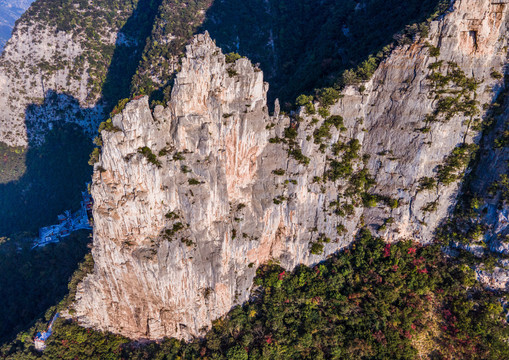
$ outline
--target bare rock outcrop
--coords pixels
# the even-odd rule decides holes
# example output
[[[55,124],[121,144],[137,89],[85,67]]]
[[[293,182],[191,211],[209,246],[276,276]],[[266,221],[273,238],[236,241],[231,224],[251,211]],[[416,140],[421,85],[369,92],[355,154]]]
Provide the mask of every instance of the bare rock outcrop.
[[[465,155],[476,138],[476,129],[501,82],[492,73],[503,72],[507,54],[507,4],[501,1],[457,0],[450,12],[432,24],[429,37],[395,50],[365,85],[348,87],[332,105],[312,114],[320,105],[312,104],[290,118],[284,115],[269,116],[266,104],[267,85],[261,72],[245,58],[229,63],[207,34],[196,36],[188,48],[166,109],[160,106],[151,111],[146,97],[129,102],[121,114],[114,117],[111,129],[102,132],[103,150],[95,169],[92,190],[94,201],[94,272],[80,284],[74,311],[81,324],[126,335],[132,338],[190,337],[200,334],[212,321],[249,298],[256,267],[272,259],[289,269],[299,264],[314,264],[352,242],[358,229],[365,225],[390,241],[409,237],[426,244],[454,203],[462,168],[448,167],[449,156]]]

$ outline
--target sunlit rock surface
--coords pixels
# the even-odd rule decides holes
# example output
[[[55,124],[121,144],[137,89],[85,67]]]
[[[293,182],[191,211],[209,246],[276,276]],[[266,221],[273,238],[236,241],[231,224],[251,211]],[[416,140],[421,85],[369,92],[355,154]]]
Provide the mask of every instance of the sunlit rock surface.
[[[507,28],[507,3],[500,1],[463,0],[455,2],[450,12],[432,24],[429,37],[395,50],[381,65],[361,93],[358,87],[347,87],[342,98],[330,108],[331,115],[342,115],[345,129],[330,128],[330,139],[324,139],[322,149],[313,136],[324,120],[318,115],[307,115],[302,108],[298,122],[284,115],[269,115],[266,102],[267,85],[261,72],[245,58],[229,64],[207,34],[196,36],[189,46],[167,107],[158,106],[151,111],[146,97],[132,101],[113,120],[113,130],[102,132],[102,154],[95,168],[92,190],[94,201],[94,272],[80,285],[75,310],[81,324],[126,335],[132,338],[191,337],[199,334],[235,305],[248,300],[256,267],[272,259],[289,269],[301,263],[313,264],[349,244],[360,227],[365,225],[389,241],[410,238],[429,243],[437,226],[448,214],[455,201],[458,184],[440,185],[432,191],[418,191],[421,178],[436,176],[436,169],[458,144],[477,141],[469,126],[471,118],[459,113],[447,121],[430,123],[429,132],[416,131],[425,126],[424,119],[436,109],[436,102],[429,79],[430,65],[442,60],[444,72],[453,63],[478,82],[476,97],[480,110],[476,117],[483,117],[483,104],[490,104],[502,82],[489,75],[494,71],[502,72],[506,62]],[[325,181],[331,158],[341,159],[330,146],[339,141],[346,144],[356,138],[361,146],[352,164],[354,175],[365,169],[375,181],[368,193],[398,200],[391,206],[382,200],[366,209],[358,194],[348,194],[352,180]],[[297,129],[296,144],[310,161],[307,166],[288,155],[288,144],[279,141],[288,127]],[[312,255],[309,249],[313,243],[324,245],[323,253]],[[440,56],[431,56],[428,44],[440,48]],[[338,204],[352,209],[345,214],[335,210]],[[429,202],[435,204],[433,211],[422,211]]]

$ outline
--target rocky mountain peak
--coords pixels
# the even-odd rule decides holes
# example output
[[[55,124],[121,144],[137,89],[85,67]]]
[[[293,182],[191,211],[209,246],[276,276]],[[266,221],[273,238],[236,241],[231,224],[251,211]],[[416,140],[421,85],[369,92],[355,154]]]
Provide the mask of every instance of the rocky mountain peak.
[[[94,247],[95,271],[82,282],[75,307],[79,323],[137,338],[190,337],[198,335],[213,321],[249,298],[257,266],[273,259],[289,270],[300,264],[315,264],[352,242],[359,229],[365,227],[391,242],[411,237],[425,244],[432,241],[434,231],[454,205],[459,182],[475,147],[475,141],[487,104],[491,103],[502,82],[489,73],[504,71],[507,19],[504,2],[462,0],[454,3],[452,11],[432,23],[428,37],[396,49],[380,66],[369,82],[346,88],[342,93],[326,88],[294,114],[269,116],[266,101],[267,85],[263,81],[263,74],[246,59],[230,54],[224,56],[207,34],[197,35],[188,45],[167,106],[150,109],[147,96],[131,101],[102,134],[102,153],[94,171],[92,191],[94,199]]]
[[[147,96],[129,103],[120,115],[113,117],[114,131],[102,131],[104,144],[100,161],[96,166],[93,189],[95,201],[94,212],[96,219],[94,252],[98,272],[84,281],[77,310],[84,323],[134,336],[157,338],[170,334],[189,336],[210,322],[210,314],[216,317],[228,310],[235,301],[237,286],[247,291],[255,269],[243,270],[247,255],[239,255],[256,244],[239,236],[233,237],[234,213],[241,211],[241,201],[248,201],[252,195],[252,188],[258,169],[258,159],[268,140],[266,125],[268,118],[265,103],[267,88],[261,71],[254,68],[246,58],[229,62],[207,35],[196,36],[189,46],[167,107],[158,106],[150,112]],[[145,291],[152,294],[153,302],[137,301],[139,287],[129,285],[128,273],[150,277],[136,280],[137,284],[151,284]],[[223,241],[239,243],[237,251],[221,250]],[[120,329],[116,324],[121,313],[131,320]],[[113,303],[103,302],[104,292],[118,300]],[[115,277],[118,285],[111,288],[106,278]],[[235,280],[240,271],[246,272],[245,280]],[[190,272],[201,274],[194,278],[189,277]]]

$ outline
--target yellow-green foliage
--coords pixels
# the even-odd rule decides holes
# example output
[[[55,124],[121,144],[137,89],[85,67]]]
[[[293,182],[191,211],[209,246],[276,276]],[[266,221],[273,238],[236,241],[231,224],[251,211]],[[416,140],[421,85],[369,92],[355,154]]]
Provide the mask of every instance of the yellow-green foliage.
[[[238,59],[242,58],[240,57],[242,56],[237,53],[232,52],[225,55],[225,59],[226,63],[235,63]]]
[[[8,146],[1,142],[0,143],[0,184],[8,183],[17,180],[25,173],[26,169],[26,149],[22,147],[12,147]]]

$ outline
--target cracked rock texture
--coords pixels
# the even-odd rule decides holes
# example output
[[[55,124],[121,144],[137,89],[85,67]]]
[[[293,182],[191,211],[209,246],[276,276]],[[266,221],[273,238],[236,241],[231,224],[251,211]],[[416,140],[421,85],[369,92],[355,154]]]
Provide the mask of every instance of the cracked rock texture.
[[[469,117],[457,113],[449,121],[430,123],[430,132],[415,131],[425,125],[425,119],[437,106],[428,77],[431,73],[429,65],[439,60],[456,63],[467,75],[478,80],[476,100],[481,104],[489,104],[502,84],[489,73],[502,70],[506,62],[507,28],[507,3],[497,0],[458,0],[446,15],[433,23],[428,38],[397,49],[380,66],[361,93],[357,87],[348,87],[338,101],[330,107],[331,114],[343,116],[344,128],[332,126],[321,144],[314,142],[314,133],[325,121],[318,115],[308,115],[301,108],[298,122],[277,112],[270,117],[266,104],[267,84],[263,82],[263,73],[244,58],[229,64],[207,34],[196,36],[188,47],[167,107],[158,106],[151,112],[147,97],[131,101],[113,120],[114,130],[102,132],[102,155],[95,167],[92,190],[94,201],[94,272],[80,284],[75,305],[76,315],[81,324],[136,338],[158,339],[168,335],[183,338],[199,335],[216,319],[248,299],[256,267],[274,258],[289,270],[299,264],[313,264],[349,244],[360,227],[365,225],[390,241],[411,237],[423,243],[431,242],[433,232],[454,204],[458,183],[440,184],[434,191],[418,191],[420,178],[436,176],[436,169],[459,143],[476,141],[476,133],[469,130]],[[356,139],[361,147],[351,163],[353,176],[332,181],[327,176],[333,158],[341,161],[346,151],[334,151],[334,142],[349,143]],[[378,201],[365,208],[359,193],[350,189],[357,178],[368,172],[374,181],[368,192],[398,202]],[[308,166],[288,155],[289,147],[300,150],[309,160]],[[441,49],[438,59],[432,56],[426,42]],[[314,255],[309,251],[312,243],[323,246],[323,252]],[[288,139],[288,128],[297,129],[294,146]],[[426,212],[421,209],[432,201],[436,205],[434,211]]]

